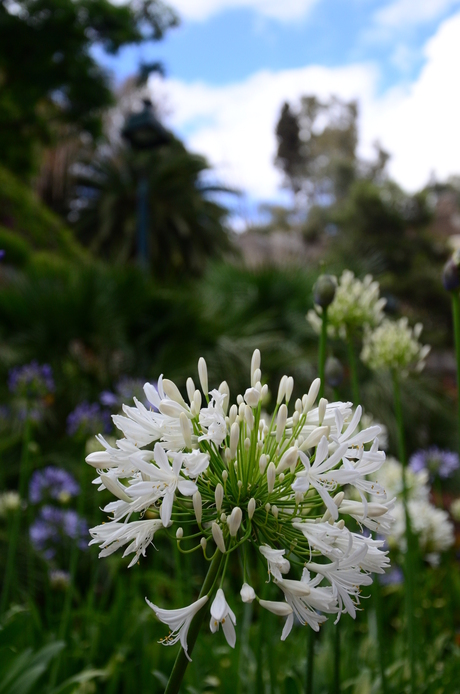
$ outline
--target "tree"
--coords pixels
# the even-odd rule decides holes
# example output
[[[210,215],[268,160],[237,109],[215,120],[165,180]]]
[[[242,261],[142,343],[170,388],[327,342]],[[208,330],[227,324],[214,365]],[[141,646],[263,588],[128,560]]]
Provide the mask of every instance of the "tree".
[[[328,203],[344,197],[356,175],[357,169],[356,149],[357,141],[357,105],[355,101],[345,102],[334,96],[329,101],[321,102],[316,96],[306,96],[301,99],[300,108],[295,112],[287,102],[283,105],[276,129],[278,147],[275,163],[285,174],[286,184],[296,195],[301,194],[305,197],[308,204]]]
[[[206,259],[219,255],[230,248],[229,237],[223,225],[227,210],[209,198],[209,194],[223,189],[204,184],[201,176],[209,169],[204,157],[188,152],[179,140],[174,140],[153,152],[136,153],[121,145],[101,149],[80,171],[76,180],[76,196],[73,204],[76,230],[79,238],[95,254],[116,263],[124,263],[136,257],[136,190],[139,173],[147,174],[149,189],[149,244],[150,266],[156,276],[166,278],[184,273],[188,275],[198,274],[203,270]]]
[[[99,136],[102,128],[101,112],[114,101],[109,76],[97,63],[91,50],[97,45],[110,54],[127,44],[160,39],[168,28],[177,24],[177,16],[159,0],[141,0],[118,6],[107,0],[0,0],[0,147],[1,163],[26,179],[33,173],[40,147],[50,143],[60,124],[74,126],[77,131],[85,131],[93,137]]]

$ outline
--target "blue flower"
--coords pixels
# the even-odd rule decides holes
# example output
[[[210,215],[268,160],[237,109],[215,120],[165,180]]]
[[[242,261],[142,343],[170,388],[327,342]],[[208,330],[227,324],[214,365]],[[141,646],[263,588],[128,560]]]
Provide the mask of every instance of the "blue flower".
[[[57,549],[65,543],[66,539],[70,539],[76,542],[80,549],[85,550],[87,546],[88,526],[85,519],[81,518],[75,510],[67,510],[47,505],[42,507],[39,512],[38,516],[29,529],[29,536],[32,544],[37,551],[43,554],[44,557],[49,560],[55,556]]]
[[[431,480],[437,476],[444,479],[450,477],[459,467],[459,458],[457,453],[450,451],[442,450],[435,446],[425,450],[420,450],[414,453],[411,457],[409,463],[410,468],[415,472],[419,472],[425,469],[430,473]]]
[[[36,359],[28,364],[10,369],[8,376],[8,385],[10,392],[25,398],[30,401],[46,398],[50,394],[54,392],[55,386],[51,367],[47,364],[39,365]]]
[[[98,403],[81,402],[67,417],[67,432],[70,437],[76,435],[88,437],[101,432],[109,433],[111,429],[111,421],[109,413],[101,408]]]
[[[39,503],[48,498],[54,499],[64,503],[79,493],[79,486],[71,474],[63,469],[53,466],[49,466],[43,469],[34,471],[29,484],[29,500],[33,503]]]

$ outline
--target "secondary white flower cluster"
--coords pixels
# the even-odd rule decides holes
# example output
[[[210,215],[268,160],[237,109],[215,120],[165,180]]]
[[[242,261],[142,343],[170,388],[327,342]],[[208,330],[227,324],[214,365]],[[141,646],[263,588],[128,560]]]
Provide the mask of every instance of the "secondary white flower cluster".
[[[361,357],[364,363],[373,370],[387,369],[398,370],[401,375],[406,375],[411,368],[417,371],[423,370],[426,358],[430,350],[430,346],[423,346],[419,341],[423,326],[419,323],[412,328],[409,326],[407,318],[403,317],[397,321],[384,320],[379,327],[372,331],[368,329],[365,333]]]
[[[294,386],[292,377],[282,376],[274,412],[269,421],[262,416],[262,400],[267,391],[260,369],[260,353],[257,349],[252,357],[249,388],[229,407],[230,391],[226,382],[209,391],[207,369],[203,358],[197,366],[202,391],[198,390],[190,377],[187,381],[187,401],[173,382],[160,377],[157,387],[145,383],[145,395],[155,409],[149,410],[137,400],[112,419],[124,436],[114,447],[98,436],[105,450],[89,454],[86,461],[98,470],[97,484],[117,497],[104,508],[112,519],[90,530],[102,558],[123,547],[125,555],[133,554],[130,567],[144,554],[158,531],[166,532],[183,552],[201,548],[205,558],[217,567],[214,585],[219,587],[211,605],[210,631],[216,632],[220,625],[230,646],[235,645],[235,615],[226,602],[222,587],[229,559],[241,551],[243,567],[241,598],[245,603],[258,599],[260,606],[287,618],[281,637],[286,639],[296,618],[316,630],[330,613],[338,620],[343,612],[355,617],[361,587],[372,583],[371,572],[383,573],[390,563],[380,541],[356,531],[363,526],[384,534],[390,529],[392,502],[386,503],[385,490],[376,482],[368,482],[368,475],[379,471],[386,457],[378,445],[379,426],[373,426],[360,430],[361,406],[353,412],[351,403],[316,401],[320,385],[319,378],[312,383],[309,392],[295,402],[292,412],[287,412]],[[180,642],[188,656],[187,633],[193,617],[212,596],[213,588],[191,605],[178,610],[165,610],[148,601],[158,618],[172,628],[164,644]],[[265,558],[269,577],[280,591],[280,601],[260,600],[251,584],[251,558],[256,564],[258,552]],[[360,501],[344,500],[343,485],[353,486]],[[287,577],[292,568],[297,577]],[[379,501],[369,501],[371,493]]]
[[[379,283],[373,280],[372,275],[366,275],[362,281],[355,277],[351,270],[344,270],[338,282],[334,298],[328,309],[327,317],[328,321],[328,334],[332,337],[340,336],[344,340],[350,332],[362,329],[366,326],[374,327],[380,324],[384,315],[383,310],[387,300],[379,297],[380,291]],[[307,318],[316,332],[320,333],[322,320],[322,308],[315,304],[315,309],[308,312]]]
[[[15,491],[8,491],[0,494],[0,517],[6,517],[9,513],[17,511],[21,506],[21,500],[19,494]]]
[[[417,535],[419,547],[426,561],[434,565],[439,562],[440,554],[450,548],[454,542],[454,529],[447,512],[434,506],[430,501],[430,490],[428,484],[429,475],[427,470],[415,472],[409,468],[406,472],[406,481],[408,496],[408,511],[411,521],[412,531]],[[395,520],[387,539],[389,547],[406,552],[406,530],[405,513],[402,498],[403,485],[402,480],[402,465],[395,459],[389,458],[378,475],[379,483],[385,485],[386,490],[397,498],[393,511]]]

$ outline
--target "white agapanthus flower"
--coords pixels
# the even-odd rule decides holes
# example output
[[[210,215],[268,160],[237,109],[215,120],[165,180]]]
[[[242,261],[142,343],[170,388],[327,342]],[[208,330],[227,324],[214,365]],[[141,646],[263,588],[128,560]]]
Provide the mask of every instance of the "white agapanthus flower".
[[[419,548],[425,559],[432,564],[438,564],[440,554],[450,548],[454,542],[454,529],[447,512],[437,508],[430,502],[429,476],[429,472],[425,469],[415,472],[411,468],[406,468],[406,478],[408,505],[408,511],[411,521],[412,532],[417,535]],[[389,458],[375,477],[385,488],[389,497],[395,497],[391,510],[393,521],[387,532],[387,541],[390,548],[406,552],[406,523],[403,499],[403,467],[395,458]],[[354,503],[344,501],[340,510],[347,508],[347,504]],[[381,523],[385,516],[374,519]],[[375,502],[370,502],[369,507],[375,506]]]
[[[340,337],[345,340],[349,334],[362,329],[366,326],[374,327],[380,324],[384,315],[383,310],[387,300],[380,297],[380,286],[370,275],[366,275],[362,281],[355,277],[351,270],[344,270],[337,284],[334,298],[327,310],[328,332],[331,337]],[[310,310],[307,315],[308,320],[316,332],[320,333],[322,320],[322,308],[316,304],[314,310]]]
[[[368,329],[365,332],[361,357],[364,363],[373,370],[389,369],[398,371],[403,377],[411,370],[420,371],[424,369],[426,357],[431,349],[428,345],[423,346],[419,341],[423,326],[419,323],[411,328],[405,316],[397,321],[386,319],[374,330]]]
[[[337,621],[343,612],[355,617],[361,586],[371,584],[371,572],[382,573],[389,563],[381,541],[374,541],[346,527],[351,517],[354,529],[378,523],[380,530],[389,527],[391,504],[385,505],[385,489],[366,478],[371,472],[378,474],[386,455],[378,447],[379,426],[361,427],[362,409],[358,406],[353,412],[352,403],[317,401],[320,383],[316,378],[307,394],[297,400],[290,414],[287,408],[294,388],[293,378],[282,377],[272,418],[262,416],[262,401],[268,387],[261,384],[260,353],[256,350],[251,361],[250,386],[231,404],[227,382],[209,391],[206,363],[200,359],[198,372],[202,393],[187,379],[187,402],[173,382],[160,377],[157,387],[145,384],[146,397],[155,409],[149,410],[137,400],[112,419],[124,436],[114,446],[99,438],[104,450],[90,453],[86,461],[98,471],[95,482],[101,490],[107,489],[116,497],[104,509],[110,516],[109,521],[91,529],[91,544],[99,544],[101,558],[123,547],[125,556],[132,553],[131,567],[144,555],[158,533],[165,533],[177,543],[179,551],[201,550],[210,566],[200,599],[183,609],[165,610],[147,601],[155,613],[172,631],[165,644],[181,643],[188,657],[187,635],[191,622],[209,599],[211,603],[210,631],[222,629],[229,644],[234,647],[236,618],[221,589],[230,563],[238,567],[237,553],[244,551],[241,599],[245,602],[258,601],[261,607],[287,618],[281,636],[285,640],[295,620],[316,630],[332,614]],[[254,550],[264,558],[274,591],[279,590],[279,600],[261,600],[252,586]],[[355,489],[358,500],[351,506],[344,500],[343,485]],[[371,501],[369,494],[379,492],[379,503]]]

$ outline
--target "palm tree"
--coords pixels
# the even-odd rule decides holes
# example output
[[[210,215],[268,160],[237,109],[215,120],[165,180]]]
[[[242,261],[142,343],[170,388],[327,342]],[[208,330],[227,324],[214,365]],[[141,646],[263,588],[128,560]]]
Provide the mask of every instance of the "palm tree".
[[[80,166],[76,176],[75,197],[73,201],[74,218],[79,239],[95,254],[112,262],[124,264],[136,256],[136,187],[140,175],[146,176],[149,184],[149,264],[154,275],[164,278],[184,273],[196,275],[201,273],[208,258],[218,256],[231,249],[230,237],[224,226],[227,211],[222,205],[211,199],[211,193],[231,192],[221,187],[206,185],[202,175],[210,169],[204,157],[188,152],[180,140],[175,139],[153,152],[134,152],[120,144],[100,150],[87,165]]]

